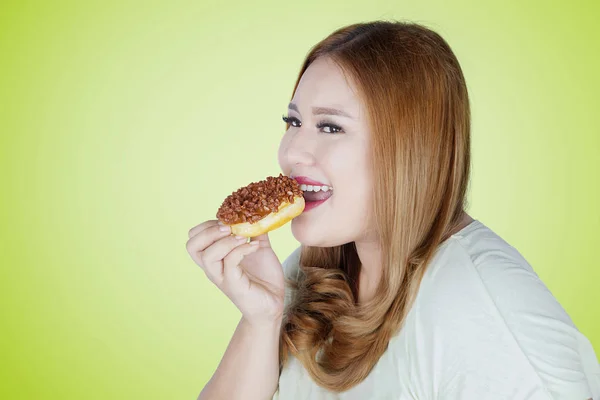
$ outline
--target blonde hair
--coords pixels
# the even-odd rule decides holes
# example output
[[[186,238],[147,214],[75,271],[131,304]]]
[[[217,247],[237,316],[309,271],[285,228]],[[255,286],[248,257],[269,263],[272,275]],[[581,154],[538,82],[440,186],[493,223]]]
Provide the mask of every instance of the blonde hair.
[[[389,341],[400,329],[413,301],[427,265],[436,249],[458,224],[465,206],[470,167],[470,111],[466,83],[457,59],[446,41],[437,33],[416,23],[393,21],[375,21],[349,25],[335,31],[311,49],[300,71],[294,89],[294,93],[302,75],[314,60],[323,56],[332,59],[355,84],[366,108],[371,136],[370,157],[373,187],[372,222],[381,245],[382,257],[382,275],[374,299],[358,304],[358,279],[361,266],[354,242],[328,248],[302,246],[298,281],[285,280],[295,294],[284,315],[280,344],[280,368],[285,367],[290,353],[298,359],[319,386],[335,392],[347,391],[365,379],[386,349]]]

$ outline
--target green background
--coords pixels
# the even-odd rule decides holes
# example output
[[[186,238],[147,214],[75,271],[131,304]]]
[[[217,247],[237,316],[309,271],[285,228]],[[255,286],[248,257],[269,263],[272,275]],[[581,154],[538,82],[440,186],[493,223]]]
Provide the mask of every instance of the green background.
[[[0,1],[0,180],[1,184],[0,291],[0,399],[194,399],[215,370],[241,314],[192,261],[185,248],[189,228],[212,218],[224,197],[240,186],[280,172],[276,154],[285,127],[282,120],[302,60],[310,47],[341,25],[374,19],[409,19],[437,30],[451,44],[465,72],[472,103],[473,170],[468,212],[501,235],[524,255],[600,354],[600,269],[598,263],[600,216],[600,101],[599,5],[589,2],[454,1],[312,1],[295,2],[151,1]],[[298,245],[287,225],[271,234],[273,246],[282,260]]]

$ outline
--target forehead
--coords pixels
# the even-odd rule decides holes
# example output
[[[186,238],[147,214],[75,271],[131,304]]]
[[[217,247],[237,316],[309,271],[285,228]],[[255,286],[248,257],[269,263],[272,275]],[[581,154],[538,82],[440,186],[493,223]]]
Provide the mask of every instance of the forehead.
[[[330,59],[326,58],[317,58],[307,69],[302,76],[295,93],[292,102],[299,106],[301,111],[310,107],[333,107],[342,109],[357,118],[360,112],[360,100],[355,87],[350,78],[345,76],[340,67]]]

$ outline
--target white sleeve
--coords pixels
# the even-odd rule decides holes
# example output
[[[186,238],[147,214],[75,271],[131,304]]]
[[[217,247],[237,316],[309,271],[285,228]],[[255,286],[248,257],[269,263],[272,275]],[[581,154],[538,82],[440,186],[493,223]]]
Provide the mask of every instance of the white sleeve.
[[[299,265],[301,247],[297,247],[282,263],[282,267],[283,271],[285,277],[292,280],[297,280],[300,272]],[[288,307],[293,295],[291,288],[290,289],[286,284],[285,289],[284,306],[284,310]],[[279,386],[278,386],[271,400],[283,400],[280,396]]]
[[[282,263],[284,277],[293,280],[297,280],[300,272],[299,265],[301,249],[301,245],[293,251]],[[291,301],[293,293],[291,289],[286,285],[285,289],[284,308],[285,310]]]
[[[528,264],[508,260],[498,261],[476,266],[467,258],[460,263],[440,269],[430,290],[430,296],[423,309],[423,329],[430,330],[428,341],[433,349],[432,375],[435,397],[443,400],[474,399],[576,399],[585,400],[598,395],[592,392],[582,361],[581,335],[565,311]]]

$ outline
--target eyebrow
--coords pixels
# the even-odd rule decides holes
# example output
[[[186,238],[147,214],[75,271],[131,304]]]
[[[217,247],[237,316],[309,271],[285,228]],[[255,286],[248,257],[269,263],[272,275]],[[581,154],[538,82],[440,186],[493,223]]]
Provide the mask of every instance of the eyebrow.
[[[335,115],[344,117],[352,119],[355,119],[345,112],[341,110],[333,108],[325,107],[313,107],[312,109],[313,115]],[[288,109],[293,110],[299,113],[299,108],[293,103],[288,104]]]

